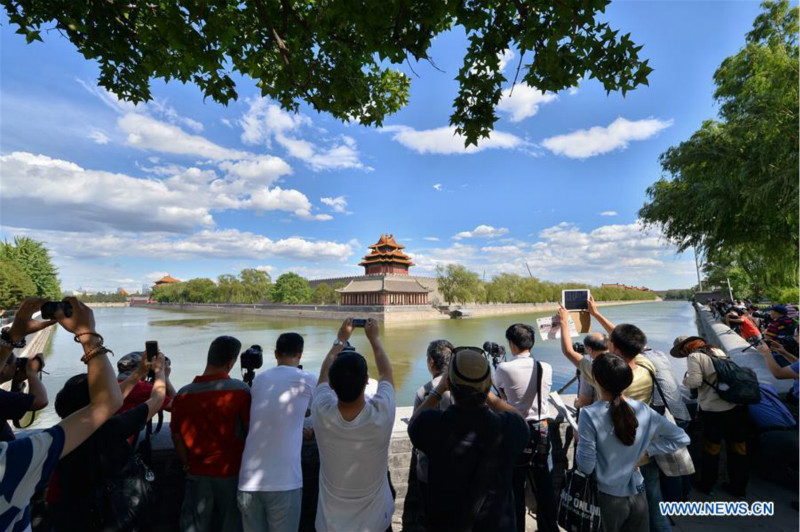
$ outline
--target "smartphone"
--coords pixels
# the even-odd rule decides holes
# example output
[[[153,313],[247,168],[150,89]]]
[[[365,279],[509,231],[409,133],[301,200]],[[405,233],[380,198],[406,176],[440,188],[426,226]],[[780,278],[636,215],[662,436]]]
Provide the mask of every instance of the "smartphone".
[[[59,301],[50,301],[43,304],[41,308],[41,318],[47,320],[54,319],[57,313],[60,309],[65,317],[72,317],[72,307],[69,302]]]
[[[352,326],[355,327],[365,327],[367,320],[362,318],[354,318],[352,321]]]
[[[566,310],[573,310],[575,311],[588,310],[588,300],[590,296],[590,291],[587,289],[581,289],[579,290],[562,290],[562,304]]]
[[[157,357],[158,353],[158,341],[146,341],[146,353],[148,361],[153,361]]]

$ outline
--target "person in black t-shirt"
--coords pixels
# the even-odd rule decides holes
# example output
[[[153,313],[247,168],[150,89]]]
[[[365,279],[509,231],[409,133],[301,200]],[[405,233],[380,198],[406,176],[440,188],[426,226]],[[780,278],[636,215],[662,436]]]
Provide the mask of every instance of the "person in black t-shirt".
[[[111,418],[71,454],[61,459],[48,487],[47,501],[54,532],[63,532],[79,530],[89,532],[103,530],[102,512],[98,511],[96,493],[116,474],[123,470],[132,458],[134,451],[128,440],[139,433],[148,421],[160,410],[166,395],[165,361],[164,354],[160,353],[152,363],[155,377],[150,399],[134,408]],[[79,374],[69,379],[56,397],[55,408],[58,415],[63,418],[87,405],[89,401],[89,384],[86,374]]]
[[[461,532],[481,531],[514,532],[516,523],[512,485],[512,474],[516,459],[529,441],[529,429],[521,415],[512,407],[490,392],[491,381],[489,364],[482,354],[474,350],[455,348],[448,372],[415,411],[409,424],[408,432],[413,445],[428,456],[429,499],[426,504],[428,529]],[[449,390],[454,403],[445,412],[438,409],[442,394]]]
[[[32,358],[21,358],[27,361],[23,369],[18,367],[18,358],[12,353],[6,360],[5,364],[0,371],[0,383],[12,382],[12,389],[16,383],[28,382],[28,393],[13,391],[0,390],[0,441],[11,441],[15,439],[14,433],[7,420],[19,420],[28,412],[36,412],[48,406],[48,398],[46,390],[40,378],[39,373],[43,365],[41,352]]]

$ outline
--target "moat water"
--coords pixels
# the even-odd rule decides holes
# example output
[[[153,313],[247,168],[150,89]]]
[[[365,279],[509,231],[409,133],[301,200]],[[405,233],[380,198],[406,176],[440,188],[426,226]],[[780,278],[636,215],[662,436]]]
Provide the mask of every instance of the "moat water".
[[[171,380],[177,390],[203,371],[209,343],[218,335],[232,335],[241,340],[244,348],[257,343],[265,349],[264,370],[274,365],[273,350],[276,339],[281,332],[294,331],[304,336],[305,348],[302,363],[306,370],[316,373],[336,334],[339,323],[326,320],[301,320],[268,318],[220,313],[190,312],[145,308],[101,308],[95,310],[98,331],[105,337],[107,346],[114,350],[117,359],[130,351],[143,350],[145,341],[157,340],[161,349],[172,361]],[[425,360],[425,350],[431,340],[444,338],[456,345],[481,346],[487,339],[505,346],[504,332],[508,325],[518,322],[534,324],[536,319],[552,312],[457,320],[442,320],[391,325],[382,329],[382,341],[394,367],[398,406],[412,406],[415,390],[430,379]],[[605,307],[600,310],[614,323],[634,323],[647,334],[650,346],[667,352],[676,336],[696,334],[695,313],[688,302],[656,302]],[[51,404],[38,416],[34,427],[48,427],[58,420],[53,408],[56,394],[68,378],[86,370],[80,361],[81,349],[65,330],[56,329],[46,353],[48,375],[43,376]],[[554,390],[567,383],[575,374],[574,368],[562,355],[559,341],[543,341],[538,336],[533,352],[540,360],[553,366]],[[350,342],[367,357],[371,373],[375,373],[369,345],[361,330],[356,330]],[[676,359],[675,364],[676,375],[680,378],[685,370]],[[238,363],[230,375],[236,378],[242,377]],[[593,330],[600,330],[597,324],[593,322]],[[575,393],[574,385],[569,391]]]

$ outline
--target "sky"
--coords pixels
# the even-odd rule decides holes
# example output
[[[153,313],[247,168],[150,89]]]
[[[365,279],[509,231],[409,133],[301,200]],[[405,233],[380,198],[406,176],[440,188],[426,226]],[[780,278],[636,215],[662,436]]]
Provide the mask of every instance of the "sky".
[[[0,12],[0,238],[27,235],[47,243],[65,290],[138,290],[167,273],[178,278],[211,277],[253,267],[268,271],[273,278],[290,270],[312,279],[362,274],[357,264],[382,233],[392,233],[414,260],[413,274],[433,277],[437,264],[460,263],[488,279],[506,271],[553,281],[573,281],[594,284],[619,282],[659,289],[690,287],[697,282],[692,252],[678,254],[656,228],[643,228],[637,213],[646,200],[646,188],[662,176],[657,156],[687,138],[716,112],[712,75],[722,60],[740,50],[759,10],[758,2],[648,2],[613,1],[602,17],[644,47],[640,53],[654,69],[648,84],[625,95],[606,91],[592,78],[554,95],[520,84],[510,90],[519,56],[512,48],[504,57],[507,87],[493,136],[468,149],[448,124],[466,41],[458,29],[437,37],[429,53],[441,71],[424,62],[396,67],[411,76],[410,103],[378,129],[343,123],[304,106],[294,115],[261,97],[251,78],[237,78],[238,101],[225,106],[206,100],[195,86],[152,81],[153,101],[135,106],[97,86],[98,64],[86,60],[58,32],[42,32],[44,42],[27,45]]]

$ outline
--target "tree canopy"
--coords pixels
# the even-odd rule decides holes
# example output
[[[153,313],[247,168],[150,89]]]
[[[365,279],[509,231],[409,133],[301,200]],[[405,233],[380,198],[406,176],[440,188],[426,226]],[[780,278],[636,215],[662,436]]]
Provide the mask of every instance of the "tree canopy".
[[[42,30],[54,28],[71,41],[85,58],[99,62],[99,85],[134,103],[151,99],[151,79],[195,83],[206,97],[225,105],[238,97],[235,76],[246,76],[255,80],[263,96],[276,100],[285,110],[297,110],[301,102],[344,121],[381,126],[385,117],[401,109],[409,100],[410,77],[392,67],[413,60],[434,62],[428,53],[434,38],[455,27],[465,33],[469,43],[456,78],[460,85],[450,120],[469,145],[488,135],[497,119],[495,109],[508,78],[500,69],[500,55],[512,48],[520,59],[513,78],[545,92],[576,86],[581,78],[596,78],[607,91],[627,91],[646,83],[652,69],[638,56],[642,47],[600,19],[610,0],[488,0],[469,2],[446,0],[247,0],[123,2],[117,1],[0,0],[16,30],[31,42],[42,39]]]
[[[0,310],[18,307],[23,299],[36,293],[36,287],[28,275],[14,262],[8,258],[0,257]]]
[[[55,300],[61,299],[62,295],[56,268],[53,264],[48,250],[43,243],[28,237],[14,237],[13,242],[6,242],[0,243],[0,257],[4,257],[14,263],[32,281],[36,291],[25,294],[26,297],[34,295]]]
[[[707,272],[720,268],[743,273],[748,292],[757,294],[769,287],[796,287],[798,283],[799,208],[798,137],[798,8],[790,6],[788,0],[765,1],[742,50],[725,59],[713,75],[716,88],[714,97],[719,105],[719,120],[706,120],[690,138],[662,154],[660,160],[665,175],[647,190],[649,200],[640,211],[640,216],[648,223],[660,226],[666,236],[683,250],[693,246],[706,257]]]
[[[290,304],[296,304],[307,303],[311,301],[312,293],[308,281],[296,273],[288,272],[279,276],[272,288],[271,297],[274,302]]]

